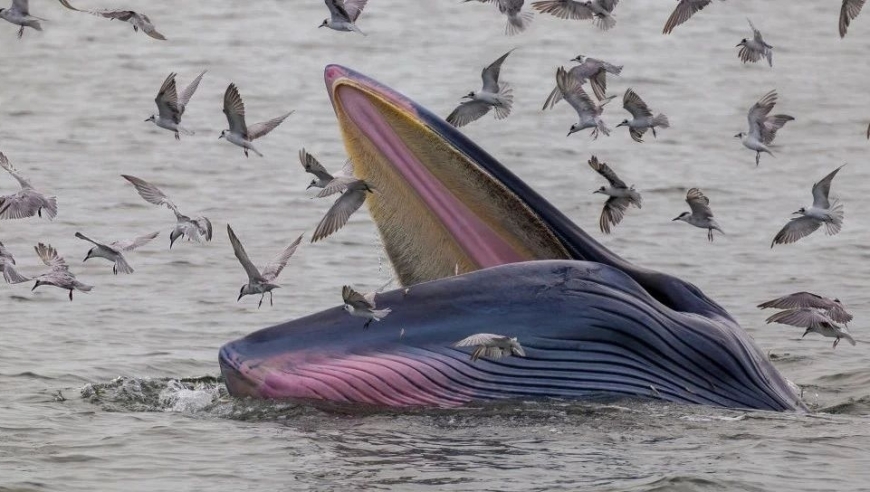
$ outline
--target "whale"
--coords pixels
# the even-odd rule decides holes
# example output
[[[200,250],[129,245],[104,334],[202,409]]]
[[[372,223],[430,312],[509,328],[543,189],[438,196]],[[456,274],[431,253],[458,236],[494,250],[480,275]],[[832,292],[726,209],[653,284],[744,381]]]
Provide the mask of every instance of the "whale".
[[[728,312],[694,285],[673,276],[634,265],[603,246],[461,132],[404,95],[350,68],[331,64],[324,69],[324,79],[348,155],[354,163],[354,175],[376,189],[365,202],[402,288],[376,294],[377,308],[390,307],[390,315],[364,329],[362,319],[350,316],[339,306],[254,332],[220,347],[218,361],[227,390],[232,396],[268,399],[296,399],[393,407],[424,406],[450,407],[489,400],[616,398],[640,398],[716,407],[801,412],[807,409],[796,391]],[[457,341],[483,331],[518,338],[525,356],[471,359],[472,347],[455,347]]]

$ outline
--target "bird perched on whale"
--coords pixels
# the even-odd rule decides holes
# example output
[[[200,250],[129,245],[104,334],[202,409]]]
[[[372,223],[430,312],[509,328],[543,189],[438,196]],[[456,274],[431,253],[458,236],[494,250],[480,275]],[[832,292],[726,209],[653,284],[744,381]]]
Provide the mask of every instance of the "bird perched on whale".
[[[0,8],[0,18],[20,27],[17,36],[20,40],[23,36],[25,27],[30,27],[38,31],[43,31],[39,21],[44,19],[30,15],[29,10],[29,0],[13,0],[10,8]],[[62,4],[65,0],[61,0]]]
[[[223,111],[228,121],[229,129],[221,132],[219,139],[224,138],[228,141],[243,148],[245,157],[248,157],[248,150],[252,151],[261,157],[264,156],[252,145],[252,141],[267,135],[295,111],[288,112],[282,115],[264,122],[257,123],[247,127],[245,120],[245,106],[235,84],[231,83],[227,88],[224,96]]]
[[[342,296],[344,303],[343,308],[352,316],[363,318],[367,320],[362,328],[367,329],[372,321],[380,321],[392,312],[391,308],[376,309],[375,292],[364,294],[359,293],[349,286],[345,285],[342,289]]]
[[[177,93],[176,83],[175,78],[177,74],[173,72],[165,79],[155,99],[158,110],[158,114],[150,116],[146,121],[152,122],[157,126],[174,132],[175,140],[180,140],[179,132],[188,135],[192,135],[195,133],[180,126],[181,118],[185,111],[187,105],[199,84],[206,71],[203,71],[187,86],[181,94]]]
[[[494,360],[509,356],[513,356],[526,357],[526,353],[516,337],[509,337],[495,334],[485,333],[478,333],[465,338],[455,343],[453,347],[475,347],[470,356],[471,361],[476,361],[482,357]]]
[[[273,260],[261,269],[257,269],[249,258],[242,244],[229,224],[227,224],[227,232],[236,257],[239,261],[248,276],[248,283],[241,287],[237,301],[247,295],[261,294],[261,298],[258,304],[258,309],[262,304],[266,293],[270,293],[270,305],[273,305],[273,295],[272,291],[281,286],[274,283],[287,264],[302,240],[302,235],[278,254]]]
[[[166,40],[165,36],[158,32],[148,16],[131,10],[110,9],[98,10],[84,10],[73,7],[67,0],[59,0],[61,4],[67,8],[75,11],[87,13],[105,18],[111,20],[119,20],[123,22],[127,22],[131,24],[136,33],[141,29],[144,33],[153,38],[159,40]]]
[[[791,115],[780,114],[768,116],[777,102],[778,95],[774,89],[764,96],[750,108],[747,117],[749,128],[748,133],[741,132],[735,135],[735,138],[741,138],[745,147],[756,152],[756,165],[759,165],[761,152],[764,152],[774,156],[769,147],[775,138],[778,130],[782,128],[786,123],[795,119]]]
[[[509,116],[512,108],[513,100],[512,90],[509,84],[500,81],[500,69],[506,58],[512,53],[513,48],[482,70],[481,74],[483,85],[482,90],[477,92],[472,91],[462,98],[469,101],[464,101],[447,116],[446,121],[456,127],[461,127],[480,118],[493,109],[495,110],[495,119],[502,119]]]
[[[103,258],[113,263],[113,273],[117,275],[119,273],[130,274],[134,272],[133,268],[129,264],[122,253],[132,251],[148,243],[158,236],[160,232],[155,232],[134,238],[130,240],[116,241],[106,244],[98,242],[86,236],[79,232],[75,232],[75,237],[93,244],[94,246],[88,251],[86,256],[83,261],[93,258]]]
[[[592,193],[600,193],[608,196],[600,216],[599,223],[602,233],[609,234],[612,226],[618,226],[630,204],[640,209],[642,205],[642,197],[634,188],[634,186],[628,187],[606,163],[600,162],[594,154],[588,162],[591,168],[608,180],[609,186],[602,186]]]
[[[0,152],[0,167],[7,171],[19,183],[20,189],[17,193],[0,197],[0,219],[18,219],[30,217],[37,215],[41,218],[44,214],[50,221],[57,216],[57,201],[55,196],[47,196],[33,187],[29,180],[23,177],[2,152]]]
[[[330,17],[322,22],[319,28],[326,27],[338,31],[352,31],[364,35],[367,35],[356,26],[356,22],[366,5],[367,0],[325,0],[325,3],[330,12]]]
[[[137,177],[128,175],[121,175],[134,186],[141,197],[148,202],[159,207],[164,205],[176,215],[176,224],[170,235],[170,250],[177,238],[185,238],[196,242],[211,241],[213,229],[211,222],[208,218],[201,216],[192,218],[182,214],[174,203],[164,192],[154,185]]]
[[[809,235],[817,230],[824,224],[826,235],[835,235],[840,232],[844,218],[843,205],[837,198],[830,199],[829,197],[832,180],[843,166],[840,166],[812,186],[813,204],[810,208],[802,207],[793,214],[800,216],[790,220],[776,235],[771,244],[771,248],[777,244],[787,244],[795,242]]]

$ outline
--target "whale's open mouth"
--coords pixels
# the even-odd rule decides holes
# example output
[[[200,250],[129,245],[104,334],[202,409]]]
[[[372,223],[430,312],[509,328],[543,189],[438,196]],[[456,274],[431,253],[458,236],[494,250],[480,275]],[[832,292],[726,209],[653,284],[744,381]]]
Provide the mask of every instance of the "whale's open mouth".
[[[355,175],[376,188],[366,202],[399,279],[412,289],[407,297],[398,290],[379,296],[379,307],[392,307],[393,313],[367,330],[338,307],[254,333],[222,347],[219,358],[231,394],[273,398],[299,397],[396,405],[452,405],[475,399],[533,395],[570,396],[600,392],[635,395],[651,395],[673,401],[782,410],[802,406],[793,391],[728,313],[694,286],[675,277],[634,266],[603,247],[497,161],[447,123],[397,92],[345,67],[330,65],[325,70],[325,80]],[[491,331],[517,336],[527,347],[527,358],[470,363],[466,353],[452,347],[452,343],[473,333]]]

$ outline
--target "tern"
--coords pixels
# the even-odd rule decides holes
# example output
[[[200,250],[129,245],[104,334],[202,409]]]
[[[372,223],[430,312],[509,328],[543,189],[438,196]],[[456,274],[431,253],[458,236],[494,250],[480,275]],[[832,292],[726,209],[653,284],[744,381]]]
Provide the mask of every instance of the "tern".
[[[176,224],[170,235],[170,249],[178,238],[183,237],[196,242],[211,241],[213,229],[211,222],[208,218],[201,216],[192,218],[182,214],[172,200],[156,186],[135,176],[121,175],[134,186],[141,197],[148,202],[159,207],[164,205],[176,215]]]
[[[525,0],[475,0],[481,3],[495,3],[498,7],[500,12],[508,17],[508,19],[505,30],[505,34],[510,36],[518,34],[524,31],[533,20],[534,16],[533,12],[521,11]],[[473,0],[464,0],[465,3]]]
[[[46,21],[44,19],[30,15],[29,10],[29,0],[13,0],[10,8],[0,8],[0,18],[20,27],[17,36],[20,40],[23,36],[25,27],[30,27],[38,31],[43,31],[39,20]]]
[[[248,256],[242,244],[228,223],[227,231],[234,253],[248,276],[248,283],[241,287],[237,301],[247,295],[261,294],[261,298],[258,304],[259,309],[267,292],[270,296],[270,305],[273,305],[273,295],[272,291],[281,286],[274,283],[287,264],[302,240],[302,234],[292,243],[278,254],[274,259],[260,270],[256,268]]]
[[[790,220],[776,235],[771,244],[771,248],[777,244],[789,244],[809,235],[825,224],[826,235],[835,235],[840,232],[844,218],[843,205],[837,198],[829,199],[830,188],[833,179],[843,166],[840,166],[812,186],[813,204],[809,209],[803,207],[793,213],[800,216]]]
[[[708,230],[708,239],[711,243],[714,240],[713,231],[717,230],[724,235],[724,232],[713,217],[713,214],[709,206],[709,199],[697,188],[692,188],[687,191],[686,201],[690,207],[691,212],[684,212],[672,220],[675,221],[683,221],[696,227]]]
[[[569,76],[575,78],[582,84],[588,80],[593,91],[597,99],[602,100],[606,99],[606,91],[607,87],[606,74],[620,75],[623,66],[617,66],[607,62],[586,56],[580,55],[571,60],[580,63],[568,71]],[[549,109],[555,106],[562,98],[561,92],[557,85],[551,92],[544,104],[543,110]]]
[[[562,96],[574,109],[578,115],[579,121],[571,126],[567,136],[584,129],[591,128],[593,139],[597,139],[599,134],[609,135],[610,131],[600,117],[606,104],[616,96],[610,96],[595,104],[582,87],[581,83],[575,78],[570,76],[564,67],[558,67],[556,74],[557,86]]]
[[[325,3],[330,13],[330,18],[324,20],[319,27],[326,27],[338,31],[351,31],[356,32],[365,36],[366,34],[359,29],[355,24],[366,5],[367,0],[325,0]]]
[[[157,126],[174,132],[176,140],[180,140],[179,132],[188,135],[193,135],[194,132],[181,127],[181,118],[185,111],[187,104],[198,87],[199,83],[207,71],[203,71],[190,83],[180,95],[177,92],[175,78],[177,74],[173,72],[166,78],[159,91],[155,99],[159,114],[150,116],[145,122],[151,121]]]
[[[619,224],[629,206],[633,205],[639,209],[642,208],[642,197],[634,188],[634,186],[628,187],[606,163],[600,162],[594,154],[588,162],[591,168],[597,172],[609,182],[609,186],[602,186],[592,193],[600,193],[608,196],[600,216],[599,225],[602,232],[608,235],[611,231],[611,227]]]
[[[21,189],[15,194],[0,197],[0,219],[17,219],[35,216],[43,217],[43,212],[50,221],[57,216],[57,201],[55,196],[47,196],[34,188],[30,182],[16,170],[1,151],[0,153],[0,166],[18,181]]]
[[[693,15],[712,3],[712,0],[678,0],[678,4],[667,20],[663,29],[663,34],[670,34],[674,28],[682,24],[692,17]]]
[[[618,4],[619,0],[588,0],[584,1],[570,0],[544,0],[532,3],[532,8],[542,13],[550,14],[562,19],[587,20],[592,19],[596,26],[603,30],[607,30],[615,26],[616,21],[612,14],[614,7]]]
[[[230,128],[221,132],[219,139],[224,138],[228,141],[243,148],[245,156],[248,157],[248,150],[252,151],[263,158],[263,154],[253,147],[252,141],[267,135],[295,111],[288,112],[283,115],[264,122],[254,124],[248,127],[245,121],[245,106],[235,84],[231,83],[225,91],[223,112],[225,113]]]
[[[757,307],[761,309],[775,308],[776,309],[787,309],[810,308],[819,309],[835,322],[844,324],[848,323],[853,319],[853,315],[849,313],[839,299],[832,299],[808,292],[803,291],[784,296],[776,299],[759,304]]]
[[[751,20],[747,19],[753,32],[753,39],[744,38],[735,46],[741,48],[737,54],[743,63],[759,61],[762,57],[766,58],[770,67],[772,67],[773,47],[764,41],[761,32],[752,24]]]
[[[299,158],[300,162],[307,173],[311,174],[315,177],[307,187],[306,189],[314,188],[324,188],[328,185],[335,179],[339,177],[353,177],[353,168],[352,161],[348,159],[342,169],[334,173],[329,173],[325,168],[314,156],[310,154],[303,148],[299,152]]]
[[[654,116],[644,101],[630,88],[625,91],[623,102],[623,108],[633,115],[631,120],[625,119],[616,127],[627,126],[629,129],[630,135],[633,140],[640,143],[643,142],[642,137],[647,130],[651,130],[654,137],[657,137],[655,127],[669,128],[669,120],[664,114],[660,113]]]
[[[393,311],[390,308],[376,309],[375,292],[364,294],[359,293],[349,286],[345,285],[342,289],[342,296],[344,303],[343,308],[352,316],[363,318],[367,320],[362,328],[367,329],[372,321],[380,321]]]
[[[495,360],[503,357],[514,356],[525,357],[525,353],[523,348],[516,337],[509,337],[495,334],[485,333],[478,333],[465,338],[455,343],[453,347],[475,347],[470,356],[471,361],[475,361],[482,357]]]
[[[69,300],[73,301],[73,292],[76,290],[87,293],[91,291],[93,287],[82,283],[76,279],[75,275],[70,272],[68,266],[63,258],[59,256],[56,250],[50,245],[39,243],[35,248],[38,255],[45,265],[50,266],[50,271],[35,278],[35,283],[31,290],[32,291],[41,286],[46,285],[53,286],[69,291]]]
[[[471,92],[462,98],[469,100],[463,102],[447,116],[446,121],[456,127],[461,127],[480,118],[493,109],[495,110],[495,119],[502,119],[508,117],[511,111],[513,100],[512,89],[508,84],[499,81],[501,65],[513,50],[510,50],[487,67],[483,69],[481,75],[483,83],[482,91]]]
[[[75,11],[87,13],[112,20],[119,20],[123,22],[127,22],[131,24],[135,32],[141,30],[150,37],[159,40],[166,40],[165,36],[158,32],[148,16],[131,10],[108,9],[102,10],[84,10],[73,7],[67,0],[59,0],[61,4],[67,8]]]
[[[116,241],[106,244],[98,242],[86,236],[79,232],[75,232],[75,237],[82,240],[92,243],[94,246],[87,253],[83,261],[93,258],[102,258],[113,262],[113,273],[117,275],[119,273],[130,274],[134,272],[133,268],[129,264],[122,253],[132,251],[148,243],[158,236],[160,232],[155,232],[128,240],[120,241]]]
[[[749,125],[748,133],[743,132],[736,134],[734,138],[741,138],[744,146],[756,152],[756,165],[759,165],[761,152],[765,152],[773,156],[769,146],[775,138],[778,130],[782,128],[786,123],[795,119],[789,115],[781,114],[769,116],[779,97],[774,89],[764,96],[750,108],[747,117]]]
[[[857,343],[848,332],[843,328],[839,326],[826,314],[818,309],[810,308],[799,308],[782,311],[771,316],[765,321],[768,323],[779,323],[797,327],[806,328],[802,338],[811,333],[817,333],[825,337],[834,338],[833,347],[835,349],[841,338],[845,338],[853,347]]]

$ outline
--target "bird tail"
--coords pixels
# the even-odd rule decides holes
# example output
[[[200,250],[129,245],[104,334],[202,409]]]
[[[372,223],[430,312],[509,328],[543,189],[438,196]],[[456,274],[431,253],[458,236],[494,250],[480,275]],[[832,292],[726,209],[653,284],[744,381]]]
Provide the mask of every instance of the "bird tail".
[[[772,68],[773,49],[772,48],[768,48],[766,55],[770,67]]]
[[[264,157],[264,155],[251,145],[247,147],[248,149],[256,154],[261,157]]]
[[[51,197],[47,197],[41,209],[48,219],[52,220],[56,217],[57,213],[57,201],[56,197],[52,196]]]
[[[834,198],[831,203],[828,213],[830,220],[825,222],[826,234],[829,235],[834,235],[839,233],[841,229],[844,217],[844,213],[843,204],[838,199]]]
[[[552,109],[558,102],[562,100],[562,94],[558,87],[558,86],[553,89],[543,105],[542,110]],[[868,139],[870,139],[870,127],[868,127]]]
[[[607,16],[596,16],[594,22],[596,26],[605,31],[610,29],[614,27],[616,23],[616,19],[610,14],[605,15]]]
[[[616,95],[611,95],[605,97],[598,102],[598,108],[602,108],[616,97]]]
[[[610,130],[601,119],[597,119],[597,126],[598,130],[606,136],[610,136]]]
[[[118,273],[129,274],[133,273],[133,269],[122,255],[119,254],[116,259],[114,265],[114,269],[116,274]]]
[[[669,121],[666,115],[660,113],[654,117],[652,122],[652,126],[657,127],[665,128],[669,128]]]
[[[177,126],[177,130],[178,132],[188,136],[192,136],[195,135],[195,131],[189,130],[180,126]]]
[[[534,17],[533,12],[525,11],[514,15],[508,15],[508,19],[505,30],[505,35],[512,36],[518,34],[524,31],[532,21]]]
[[[606,71],[610,73],[618,76],[620,75],[623,68],[623,66],[622,65],[618,66],[614,65],[608,63],[604,66]]]
[[[847,340],[852,346],[856,346],[856,342],[854,338],[849,334],[845,332],[843,332],[841,338],[843,338]]]
[[[29,26],[38,31],[43,31],[43,30],[39,21],[37,20],[33,20],[28,23]],[[41,19],[44,20],[46,19]]]
[[[499,83],[498,104],[494,105],[495,113],[495,119],[501,119],[506,118],[510,113],[512,108],[513,100],[512,88],[506,83]]]
[[[355,23],[349,23],[349,27],[351,30],[364,36],[367,36],[367,34],[365,33],[356,26]]]
[[[642,198],[641,194],[636,191],[632,187],[629,192],[630,203],[634,205],[639,209],[643,208],[642,207]]]
[[[81,291],[84,292],[90,292],[93,288],[93,286],[87,285],[80,282],[76,281],[74,285],[76,289]]]
[[[375,321],[379,321],[391,313],[392,310],[389,308],[383,308],[385,309],[376,310],[372,310],[372,316]]]
[[[5,281],[10,284],[15,284],[25,282],[30,280],[30,279],[22,275],[10,264],[6,263],[7,264],[2,265],[3,275]]]

